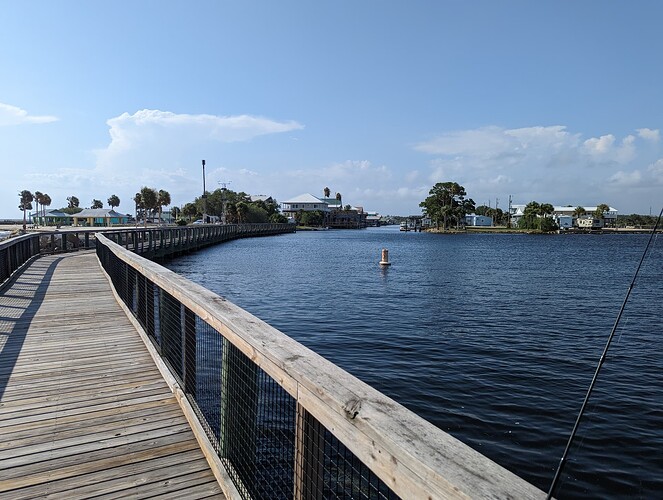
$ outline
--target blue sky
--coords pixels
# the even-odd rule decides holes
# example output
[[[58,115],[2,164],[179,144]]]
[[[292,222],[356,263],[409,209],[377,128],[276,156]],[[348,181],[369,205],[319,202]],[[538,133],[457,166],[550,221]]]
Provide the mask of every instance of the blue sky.
[[[332,2],[282,1],[25,1],[0,0],[0,217],[19,218],[18,192],[23,189],[49,193],[53,208],[66,206],[66,196],[77,195],[83,207],[116,193],[122,201],[118,211],[133,212],[132,196],[144,185],[169,190],[176,205],[190,201],[202,191],[201,159],[207,160],[207,189],[229,181],[229,188],[251,194],[269,194],[282,202],[306,192],[321,196],[324,186],[343,195],[343,201],[385,214],[415,214],[434,182],[458,181],[478,204],[491,202],[505,208],[510,194],[514,203],[540,202],[590,206],[605,202],[624,213],[657,213],[663,201],[663,150],[659,131],[663,115],[660,21],[663,17],[663,3],[656,1],[338,1]]]

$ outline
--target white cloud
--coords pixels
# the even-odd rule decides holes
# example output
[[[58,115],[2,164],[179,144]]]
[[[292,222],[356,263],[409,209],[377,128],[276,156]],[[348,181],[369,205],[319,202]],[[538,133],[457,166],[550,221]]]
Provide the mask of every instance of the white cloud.
[[[479,203],[500,198],[500,205],[511,194],[516,202],[526,202],[534,200],[559,204],[593,204],[613,200],[612,205],[619,205],[618,201],[632,196],[633,204],[638,204],[644,195],[648,199],[656,197],[652,187],[663,183],[663,160],[652,164],[651,155],[659,153],[658,148],[652,149],[651,144],[658,136],[658,131],[643,128],[622,138],[610,133],[584,140],[581,134],[573,133],[563,126],[538,126],[513,129],[494,127],[449,132],[415,145],[414,150],[431,154],[429,182],[433,183],[452,180],[465,186],[469,196]],[[651,143],[644,148],[643,138]]]
[[[639,170],[635,170],[628,172],[623,171],[619,170],[609,177],[608,182],[619,188],[630,187],[634,187],[642,185],[643,178],[642,174]]]
[[[599,137],[601,138],[591,138],[585,141],[584,144],[585,147],[590,154],[598,155],[602,155],[610,151],[615,141],[615,137],[611,134],[609,134]]]
[[[126,112],[119,116],[108,120],[111,142],[108,147],[99,153],[103,162],[104,157],[158,142],[163,147],[173,146],[178,147],[186,146],[194,142],[214,141],[224,143],[247,141],[259,136],[302,129],[302,125],[294,121],[280,122],[261,117],[246,115],[228,116],[177,114],[166,111],[144,109],[130,115]]]
[[[53,122],[58,120],[58,117],[42,115],[41,116],[35,115],[29,115],[28,112],[18,107],[2,103],[0,103],[0,126],[7,126],[25,124],[39,124]]]
[[[131,115],[126,113],[108,120],[110,140],[106,148],[95,151],[97,162],[86,168],[54,168],[46,173],[29,173],[30,185],[49,186],[50,194],[63,199],[72,194],[77,194],[83,206],[89,205],[91,199],[116,194],[122,199],[121,210],[133,210],[130,200],[139,188],[148,186],[169,191],[174,204],[189,201],[200,194],[202,187],[200,158],[208,158],[206,176],[208,189],[216,189],[218,180],[234,180],[240,190],[251,191],[257,177],[262,181],[271,178],[250,165],[234,165],[219,169],[213,159],[221,157],[222,148],[235,148],[229,145],[250,141],[260,136],[302,129],[302,125],[293,121],[279,121],[248,115],[224,116],[180,114],[156,110],[142,110]],[[230,187],[235,188],[235,182]]]
[[[647,172],[651,176],[652,180],[659,184],[663,184],[663,159],[659,159],[653,163],[648,167]]]
[[[638,136],[644,139],[654,142],[659,142],[659,130],[657,129],[641,128],[636,130],[638,134]]]

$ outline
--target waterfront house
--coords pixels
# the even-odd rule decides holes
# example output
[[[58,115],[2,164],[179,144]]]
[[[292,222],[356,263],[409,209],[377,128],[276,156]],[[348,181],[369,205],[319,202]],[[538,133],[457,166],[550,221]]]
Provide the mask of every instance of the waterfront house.
[[[488,227],[493,226],[493,218],[489,216],[478,215],[474,214],[470,214],[465,216],[465,223],[467,226]]]
[[[77,226],[79,225],[92,227],[97,226],[108,226],[120,224],[128,224],[130,216],[116,212],[112,209],[105,209],[85,209],[78,213],[72,215],[73,224]]]
[[[580,227],[577,223],[580,219],[574,218],[575,206],[554,206],[552,215],[555,220],[559,217],[572,217],[573,220],[576,220],[576,224]],[[603,214],[603,227],[616,227],[617,216],[618,212],[617,208],[609,207],[609,210]],[[511,205],[511,223],[515,226],[523,215],[526,205],[516,204]],[[585,209],[586,214],[590,217],[596,210],[598,206],[586,206]]]
[[[31,214],[31,219],[33,224],[43,225],[48,226],[53,226],[72,225],[72,216],[61,211],[56,209],[45,211],[44,215]]]
[[[314,196],[308,193],[306,193],[289,200],[281,202],[281,212],[287,217],[294,217],[297,212],[304,211],[320,211],[326,213],[330,210],[327,203],[321,199]]]

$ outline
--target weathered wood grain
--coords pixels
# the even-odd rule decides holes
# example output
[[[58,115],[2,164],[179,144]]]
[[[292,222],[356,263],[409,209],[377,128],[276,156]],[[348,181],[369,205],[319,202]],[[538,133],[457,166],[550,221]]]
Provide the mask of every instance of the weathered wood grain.
[[[82,498],[98,496],[143,498],[164,495],[176,498],[224,497],[222,492],[202,453],[175,397],[159,372],[136,330],[117,303],[94,254],[89,252],[38,258],[15,276],[0,292],[0,498]]]

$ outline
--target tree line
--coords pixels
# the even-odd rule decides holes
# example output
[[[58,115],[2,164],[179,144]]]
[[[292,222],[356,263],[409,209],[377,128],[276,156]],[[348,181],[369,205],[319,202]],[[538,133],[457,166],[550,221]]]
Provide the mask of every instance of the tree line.
[[[427,198],[419,204],[423,211],[439,228],[449,229],[453,224],[457,228],[465,224],[465,216],[471,213],[492,217],[495,224],[510,224],[510,214],[496,207],[492,208],[484,205],[476,206],[472,199],[468,198],[464,187],[455,182],[439,182],[432,187]],[[524,208],[523,215],[518,222],[518,229],[537,230],[545,232],[557,230],[558,226],[553,217],[555,207],[549,203],[540,203],[536,201],[530,201]],[[608,204],[599,204],[591,214],[583,207],[579,206],[574,209],[573,217],[578,218],[588,215],[598,218],[603,218],[610,209]]]
[[[229,223],[287,223],[287,218],[280,213],[278,202],[270,197],[265,200],[254,200],[245,192],[238,192],[225,188],[218,188],[211,192],[206,192],[203,196],[197,197],[191,202],[187,203],[182,206],[180,217],[187,218],[181,222],[189,221],[193,218],[199,218],[204,215],[217,217],[222,221]]]

